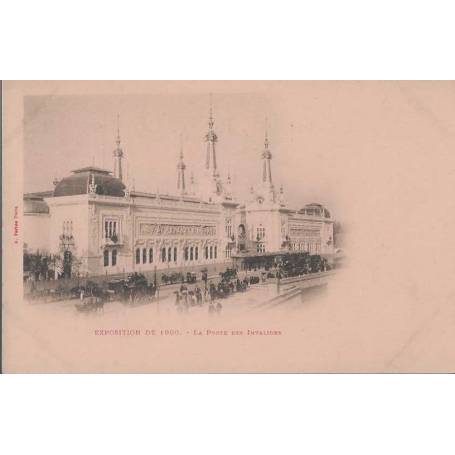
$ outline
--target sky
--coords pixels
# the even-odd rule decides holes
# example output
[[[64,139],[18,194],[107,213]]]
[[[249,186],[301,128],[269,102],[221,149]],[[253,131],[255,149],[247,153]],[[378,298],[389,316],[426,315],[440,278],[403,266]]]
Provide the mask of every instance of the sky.
[[[248,195],[249,187],[259,185],[261,177],[261,155],[266,124],[272,153],[272,177],[277,189],[282,183],[289,206],[297,209],[313,201],[328,206],[335,218],[346,223],[358,223],[360,219],[390,217],[393,212],[400,217],[410,200],[416,200],[414,207],[433,206],[436,198],[443,199],[453,185],[453,151],[455,147],[455,86],[452,82],[334,81],[242,81],[108,82],[98,81],[55,83],[32,84],[35,95],[24,96],[24,188],[26,192],[51,189],[53,178],[64,178],[74,169],[92,164],[112,170],[118,114],[120,118],[120,133],[130,179],[138,191],[176,193],[178,154],[182,146],[187,167],[187,182],[192,171],[197,181],[205,159],[204,137],[208,129],[208,117],[211,93],[218,141],[217,148],[218,169],[224,178],[230,170],[236,195],[241,202]]]
[[[192,171],[197,183],[205,158],[204,137],[207,131],[210,96],[208,92],[192,93],[165,93],[155,94],[108,94],[28,96],[24,100],[25,124],[24,148],[25,154],[25,192],[46,190],[52,188],[52,181],[67,176],[74,169],[92,164],[112,170],[118,115],[122,145],[124,152],[124,172],[138,191],[176,193],[177,173],[176,167],[179,151],[182,146],[187,167],[187,182]],[[332,174],[332,158],[337,148],[330,148],[330,122],[323,122],[319,112],[314,118],[312,105],[322,106],[315,96],[303,99],[302,110],[294,115],[285,104],[280,107],[280,100],[266,91],[234,90],[228,92],[213,93],[212,100],[216,132],[218,137],[217,152],[218,168],[223,178],[230,172],[236,197],[240,200],[248,194],[250,187],[258,185],[261,178],[261,153],[263,149],[266,124],[272,153],[272,178],[277,189],[283,185],[287,202],[295,208],[301,208],[305,203],[320,202],[332,209],[336,206],[336,181],[329,180],[327,173]]]

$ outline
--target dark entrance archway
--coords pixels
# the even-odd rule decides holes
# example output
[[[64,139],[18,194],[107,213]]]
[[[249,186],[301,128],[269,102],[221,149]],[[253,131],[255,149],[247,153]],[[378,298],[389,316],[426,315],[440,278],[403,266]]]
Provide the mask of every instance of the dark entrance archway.
[[[238,245],[238,251],[245,251],[246,249],[246,229],[244,225],[242,224],[241,223],[238,227],[237,231]]]

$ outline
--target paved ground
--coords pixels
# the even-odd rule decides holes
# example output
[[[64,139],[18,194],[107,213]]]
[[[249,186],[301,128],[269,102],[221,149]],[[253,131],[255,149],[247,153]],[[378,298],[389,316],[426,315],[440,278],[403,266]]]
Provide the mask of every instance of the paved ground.
[[[219,302],[222,308],[217,313],[209,315],[218,316],[222,315],[231,316],[240,316],[244,313],[251,313],[257,311],[286,310],[297,310],[302,308],[302,302],[316,295],[322,291],[321,287],[300,290],[299,286],[309,286],[308,280],[281,285],[279,296],[275,280],[270,280],[268,282],[252,285],[244,292],[237,292],[224,299],[216,300],[215,305]],[[175,293],[181,284],[177,284],[160,287],[158,296],[148,303],[125,304],[119,301],[106,302],[103,312],[85,314],[81,314],[76,310],[75,305],[79,301],[76,299],[44,303],[33,303],[32,306],[45,306],[48,310],[65,315],[75,314],[79,317],[104,316],[108,317],[117,314],[127,313],[139,317],[147,317],[157,313],[173,315],[181,314],[184,316],[189,314],[202,316],[209,313],[209,305],[206,301],[202,306],[191,306],[187,309],[179,310],[175,303]],[[187,285],[189,290],[195,289],[196,284]],[[201,288],[204,284],[197,283]],[[243,279],[243,274],[238,278]]]

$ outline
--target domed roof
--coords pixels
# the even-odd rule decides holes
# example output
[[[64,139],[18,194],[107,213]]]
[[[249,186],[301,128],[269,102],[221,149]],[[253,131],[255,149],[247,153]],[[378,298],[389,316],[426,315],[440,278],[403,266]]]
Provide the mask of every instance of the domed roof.
[[[313,216],[318,216],[328,218],[332,217],[331,216],[330,211],[321,204],[317,203],[312,203],[310,204],[306,204],[299,212],[299,213],[308,215]]]
[[[120,179],[113,177],[110,171],[91,166],[71,171],[74,173],[68,177],[64,178],[55,186],[54,193],[54,197],[87,194],[89,191],[89,186],[92,182],[92,175],[96,186],[96,194],[119,197],[123,197],[124,195],[125,186]]]

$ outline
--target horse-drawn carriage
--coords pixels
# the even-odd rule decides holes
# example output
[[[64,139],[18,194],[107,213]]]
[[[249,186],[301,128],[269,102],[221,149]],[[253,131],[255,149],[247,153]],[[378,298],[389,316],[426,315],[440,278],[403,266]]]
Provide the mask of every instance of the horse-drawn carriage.
[[[84,286],[79,286],[71,289],[71,293],[74,298],[79,298],[79,302],[75,304],[77,311],[87,313],[104,309],[104,303],[111,301],[119,301],[127,304],[142,303],[148,303],[153,299],[156,289],[153,283],[149,285],[144,275],[136,273],[133,273],[125,279],[113,279],[101,286],[96,283],[90,281]]]
[[[167,274],[163,274],[161,278],[162,283],[166,285],[168,284],[172,284],[182,282],[184,281],[184,277],[182,273],[180,272],[175,272]]]
[[[107,289],[92,281],[88,281],[85,285],[72,288],[70,291],[72,298],[78,298],[79,302],[75,303],[75,307],[78,312],[85,313],[104,311],[104,303],[110,300],[110,295]]]
[[[192,272],[187,272],[186,277],[186,282],[191,284],[192,283],[196,283],[197,279],[196,273]]]
[[[228,281],[232,279],[236,279],[237,277],[237,270],[233,268],[227,268],[224,272],[220,272],[220,276],[223,282],[224,281]]]
[[[83,296],[80,300],[80,302],[76,303],[75,306],[76,310],[81,313],[88,313],[93,312],[104,311],[104,304],[106,300],[105,296],[101,295],[90,295],[88,296]]]
[[[143,274],[139,274],[136,272],[122,280],[113,280],[108,283],[108,291],[112,294],[114,299],[117,299],[124,303],[130,304],[139,303],[149,303],[154,297],[156,292],[156,288],[154,284],[148,284],[147,280]]]
[[[209,290],[213,298],[226,298],[231,294],[235,292],[242,292],[246,290],[248,285],[247,279],[242,281],[238,278],[236,269],[227,268],[224,272],[220,272],[221,280],[217,284],[211,283],[209,287]]]

